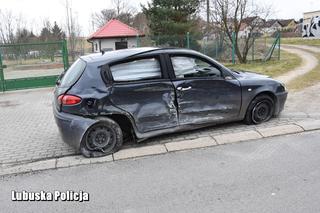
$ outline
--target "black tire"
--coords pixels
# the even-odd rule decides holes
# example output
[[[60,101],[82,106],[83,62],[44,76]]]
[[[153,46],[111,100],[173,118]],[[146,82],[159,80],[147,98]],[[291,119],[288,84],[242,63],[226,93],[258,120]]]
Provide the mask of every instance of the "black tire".
[[[80,150],[83,156],[88,157],[96,157],[105,156],[117,152],[121,147],[123,143],[123,138],[122,131],[120,127],[116,122],[109,118],[99,117],[98,119],[99,121],[88,129],[83,138],[80,146]]]
[[[266,95],[260,95],[256,97],[255,97],[250,104],[247,109],[246,115],[244,121],[247,124],[260,124],[260,123],[268,121],[273,116],[274,112],[274,101],[270,96]]]

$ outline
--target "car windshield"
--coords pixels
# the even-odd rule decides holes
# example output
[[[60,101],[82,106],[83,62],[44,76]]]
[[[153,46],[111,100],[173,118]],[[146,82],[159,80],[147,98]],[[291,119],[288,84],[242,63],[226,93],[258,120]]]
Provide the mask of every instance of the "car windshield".
[[[171,57],[172,63],[176,77],[177,78],[199,77],[212,76],[221,76],[221,74],[219,70],[208,63],[204,61],[197,58],[191,57],[177,56]]]
[[[75,61],[72,65],[66,72],[61,75],[59,85],[61,87],[69,87],[73,85],[79,78],[84,70],[86,66],[86,62],[83,60],[79,58],[79,59]]]

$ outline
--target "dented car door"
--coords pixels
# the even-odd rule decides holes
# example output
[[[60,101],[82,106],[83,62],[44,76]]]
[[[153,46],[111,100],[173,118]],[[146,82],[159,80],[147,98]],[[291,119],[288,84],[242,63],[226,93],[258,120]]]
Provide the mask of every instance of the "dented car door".
[[[175,92],[171,81],[166,72],[165,67],[166,67],[160,55],[144,58],[139,58],[114,64],[109,67],[114,81],[110,98],[114,105],[129,113],[132,117],[139,132],[144,133],[150,131],[173,127],[177,126],[178,122],[177,115],[177,110],[174,104],[175,98]]]
[[[241,87],[238,80],[231,78],[225,79],[222,72],[219,67],[212,62],[198,56],[188,55],[171,55],[169,61],[171,69],[174,75],[173,83],[176,90],[177,98],[179,122],[181,125],[188,124],[207,123],[211,122],[216,123],[223,121],[233,120],[237,119],[240,111],[241,103]]]

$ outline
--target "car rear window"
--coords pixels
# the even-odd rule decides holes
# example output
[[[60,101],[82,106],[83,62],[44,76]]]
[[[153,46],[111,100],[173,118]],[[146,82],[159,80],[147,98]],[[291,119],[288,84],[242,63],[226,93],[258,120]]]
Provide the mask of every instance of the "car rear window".
[[[135,81],[151,79],[158,79],[162,77],[161,69],[159,61],[155,58],[149,58],[145,59],[140,59],[124,63],[117,64],[110,67],[110,68],[114,81]]]
[[[73,85],[79,78],[84,70],[86,66],[86,62],[80,58],[74,62],[62,77],[61,81],[60,82],[60,86],[63,87],[69,87]]]

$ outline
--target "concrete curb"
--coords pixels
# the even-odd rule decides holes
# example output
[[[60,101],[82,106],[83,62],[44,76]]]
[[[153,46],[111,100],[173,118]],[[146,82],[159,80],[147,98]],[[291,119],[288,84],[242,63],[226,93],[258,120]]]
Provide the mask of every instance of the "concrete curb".
[[[262,137],[257,131],[251,130],[247,130],[249,131],[245,131],[233,133],[219,135],[214,137],[218,144],[222,144],[238,142],[262,138]]]
[[[167,143],[164,144],[168,152],[178,151],[192,149],[201,148],[218,145],[213,137],[201,137],[199,138],[193,139],[175,142],[171,142]]]
[[[4,166],[0,167],[0,176],[32,172],[51,169],[66,168],[75,166],[92,164],[110,162],[126,159],[163,154],[172,152],[216,146],[226,144],[265,138],[276,136],[292,134],[308,131],[320,130],[320,120],[316,120],[308,119],[310,120],[305,120],[286,125],[282,125],[271,127],[259,127],[255,130],[251,130],[239,132],[224,134],[208,137],[208,136],[187,140],[174,142],[170,142],[163,144],[159,144],[148,146],[124,149],[112,155],[98,158],[85,158],[80,155],[63,157],[59,158],[42,160],[28,163],[24,163],[12,166]]]
[[[114,161],[119,160],[132,158],[145,156],[152,155],[156,155],[166,153],[167,151],[164,145],[163,144],[159,144],[159,145],[146,146],[144,147],[134,148],[124,149],[117,152],[113,154]]]
[[[268,137],[282,135],[287,134],[296,133],[304,131],[304,129],[299,126],[295,124],[291,124],[287,125],[277,126],[265,128],[257,128],[257,131],[264,137]]]

